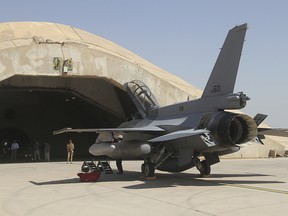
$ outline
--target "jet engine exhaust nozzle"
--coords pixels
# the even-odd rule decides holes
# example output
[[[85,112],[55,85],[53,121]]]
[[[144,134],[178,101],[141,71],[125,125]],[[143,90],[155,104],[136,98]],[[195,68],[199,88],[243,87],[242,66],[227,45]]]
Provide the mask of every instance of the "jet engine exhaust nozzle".
[[[220,144],[225,145],[233,145],[242,144],[250,141],[254,139],[257,135],[257,126],[254,120],[250,117],[246,115],[242,114],[228,113],[224,112],[219,114],[218,114],[212,122],[211,125],[211,131],[213,136]]]

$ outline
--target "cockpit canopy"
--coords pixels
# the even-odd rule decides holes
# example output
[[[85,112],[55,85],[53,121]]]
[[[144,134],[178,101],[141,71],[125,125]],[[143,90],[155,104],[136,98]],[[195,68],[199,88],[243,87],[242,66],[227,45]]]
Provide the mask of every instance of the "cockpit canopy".
[[[156,99],[150,89],[141,81],[137,80],[133,80],[124,84],[126,90],[137,108],[139,112],[142,116],[143,118],[147,116],[147,115],[150,110],[158,108],[159,106]]]

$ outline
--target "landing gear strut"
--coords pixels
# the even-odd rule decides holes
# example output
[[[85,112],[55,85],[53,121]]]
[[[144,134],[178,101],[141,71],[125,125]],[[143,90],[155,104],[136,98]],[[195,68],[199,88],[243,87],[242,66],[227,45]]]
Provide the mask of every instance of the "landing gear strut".
[[[210,175],[211,171],[211,167],[206,160],[200,161],[200,159],[196,157],[194,160],[194,163],[196,167],[199,171],[202,176],[205,176]]]
[[[210,175],[211,171],[211,167],[206,160],[202,160],[200,164],[201,164],[200,168],[197,167],[197,168],[200,172],[201,175],[204,176]]]
[[[154,163],[153,163],[150,161],[145,161],[141,166],[141,170],[145,177],[153,177],[155,172],[155,167]]]

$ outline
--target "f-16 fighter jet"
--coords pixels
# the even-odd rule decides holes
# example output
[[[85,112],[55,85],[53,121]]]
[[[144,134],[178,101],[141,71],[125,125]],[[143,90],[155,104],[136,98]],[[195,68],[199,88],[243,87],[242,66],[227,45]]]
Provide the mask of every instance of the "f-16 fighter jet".
[[[161,107],[159,107],[157,102],[151,91],[143,82],[135,80],[125,84],[125,88],[141,115],[141,118],[122,123],[119,127],[115,128],[89,129],[78,129],[66,128],[53,132],[56,134],[67,132],[89,132],[100,133],[95,143],[89,148],[89,152],[95,156],[107,156],[112,159],[133,160],[144,160],[141,170],[145,176],[153,176],[156,169],[163,171],[174,172],[180,172],[195,167],[199,170],[202,175],[209,175],[211,170],[211,165],[215,164],[219,162],[219,156],[232,153],[238,151],[245,143],[256,140],[261,141],[265,134],[279,136],[288,136],[287,129],[258,128],[260,124],[266,117],[266,115],[258,114],[253,118],[245,114],[234,113],[230,110],[239,110],[245,107],[247,102],[250,98],[242,92],[233,93],[244,40],[247,28],[247,24],[243,24],[235,27],[229,31],[202,95],[201,98],[194,100]],[[122,137],[116,142],[111,142],[111,137],[113,132],[118,136]]]

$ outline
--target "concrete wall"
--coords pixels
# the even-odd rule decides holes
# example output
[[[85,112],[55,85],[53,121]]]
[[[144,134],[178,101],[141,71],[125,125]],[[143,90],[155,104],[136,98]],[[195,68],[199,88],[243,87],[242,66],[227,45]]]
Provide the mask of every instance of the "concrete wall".
[[[187,100],[188,96],[192,99],[200,96],[201,91],[175,76],[162,70],[127,50],[113,43],[102,38],[79,29],[63,25],[50,23],[0,23],[0,81],[9,78],[15,74],[39,76],[43,75],[54,76],[62,76],[64,60],[72,59],[72,70],[67,72],[67,76],[79,76],[104,77],[111,80],[120,86],[129,81],[135,79],[139,79],[148,84],[155,95],[160,105],[164,105]],[[56,69],[54,64],[55,58],[59,58],[61,61],[60,69]]]
[[[275,151],[275,153],[279,155],[283,155],[285,152],[285,147],[281,144],[272,139],[274,138],[273,137],[271,138],[267,136],[266,135],[266,139],[262,141],[266,144],[263,145],[259,143],[259,144],[254,143],[250,143],[240,146],[242,147],[239,151],[228,155],[222,156],[220,157],[223,158],[265,158],[270,157],[270,155],[271,151]]]

